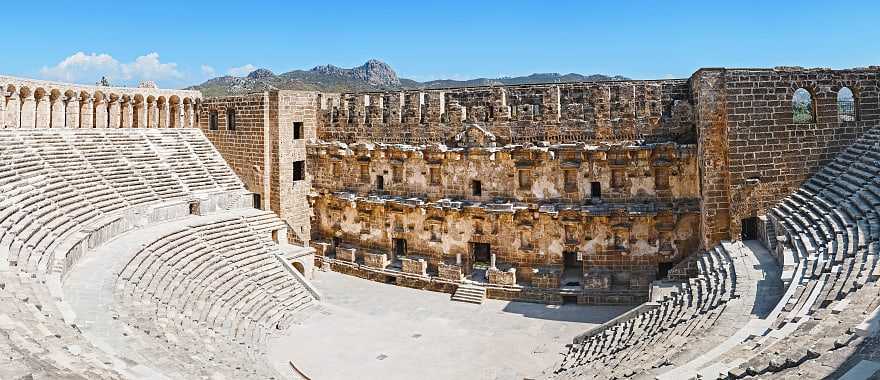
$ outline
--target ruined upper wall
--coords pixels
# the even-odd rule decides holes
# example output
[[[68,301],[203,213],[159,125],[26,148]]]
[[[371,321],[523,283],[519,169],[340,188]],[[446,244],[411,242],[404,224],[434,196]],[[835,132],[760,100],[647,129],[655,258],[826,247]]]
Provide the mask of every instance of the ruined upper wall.
[[[135,88],[94,86],[0,76],[0,127],[15,128],[21,127],[28,128],[96,128],[107,127],[113,128],[152,127],[193,127],[197,122],[195,118],[202,95],[199,91],[149,88]]]
[[[710,245],[722,239],[739,237],[741,219],[765,213],[768,207],[790,193],[844,148],[854,142],[864,131],[880,122],[880,106],[877,99],[880,94],[880,67],[841,70],[783,67],[774,69],[700,69],[692,78],[699,138],[704,211],[718,211],[704,222],[704,242]],[[811,106],[796,112],[793,104],[794,92],[801,87],[813,98]],[[844,86],[852,91],[854,101],[839,101],[838,95]]]
[[[565,142],[614,141],[635,140],[688,142],[692,140],[694,128],[687,79],[669,80],[588,82],[576,83],[456,88],[395,92],[322,95],[318,135],[321,139],[347,142],[366,141],[416,144],[430,142],[447,143],[467,125],[479,125],[493,133],[501,144],[546,141],[557,143]]]
[[[338,143],[315,142],[307,147],[310,167],[316,192],[352,191],[361,194],[375,193],[402,196],[421,196],[432,200],[451,198],[482,202],[500,198],[524,202],[560,201],[579,203],[589,200],[646,201],[699,198],[697,160],[694,145],[680,145],[673,143],[649,144],[604,144],[600,145],[562,144],[544,147],[515,145],[491,148],[450,148],[440,145],[409,146],[359,143],[348,146]]]

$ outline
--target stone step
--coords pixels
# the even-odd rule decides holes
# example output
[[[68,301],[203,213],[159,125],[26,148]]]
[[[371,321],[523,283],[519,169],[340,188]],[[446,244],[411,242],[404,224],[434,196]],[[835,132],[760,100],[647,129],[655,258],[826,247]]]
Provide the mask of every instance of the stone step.
[[[460,285],[456,290],[456,292],[452,295],[451,299],[452,301],[465,302],[471,303],[482,304],[485,299],[486,294],[486,290],[484,287],[471,285]]]

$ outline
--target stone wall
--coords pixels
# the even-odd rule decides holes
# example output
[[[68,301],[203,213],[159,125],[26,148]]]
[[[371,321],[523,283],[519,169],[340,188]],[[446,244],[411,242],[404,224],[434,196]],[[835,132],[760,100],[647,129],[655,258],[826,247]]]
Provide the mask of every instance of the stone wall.
[[[880,82],[880,67],[840,70],[782,67],[774,69],[700,69],[692,78],[700,140],[700,149],[704,211],[708,218],[703,222],[705,245],[711,245],[722,239],[740,238],[742,219],[763,214],[767,208],[792,191],[880,119],[878,104],[878,86]],[[804,122],[795,122],[792,102],[794,93],[800,87],[811,93],[813,118]],[[855,120],[840,120],[838,109],[838,91],[845,86],[853,92],[855,100]]]
[[[260,194],[262,208],[272,210],[290,225],[289,240],[300,245],[308,245],[311,235],[310,210],[307,195],[311,188],[311,179],[306,162],[305,140],[315,137],[315,116],[318,94],[314,92],[277,90],[263,93],[205,99],[200,110],[199,126],[247,186],[248,190]],[[294,181],[293,166],[296,161],[302,162],[303,179]],[[235,110],[235,128],[229,129],[228,110]],[[217,129],[212,131],[210,123],[212,113],[217,117]],[[300,129],[301,135],[295,136],[294,129]]]
[[[360,249],[388,253],[390,262],[395,260],[395,238],[406,241],[406,256],[418,255],[427,259],[429,272],[437,273],[441,265],[461,259],[465,273],[470,273],[476,260],[473,249],[475,243],[487,244],[499,267],[516,267],[519,284],[528,284],[534,269],[549,267],[562,268],[564,252],[576,252],[582,261],[584,274],[593,269],[613,270],[619,274],[615,285],[627,288],[647,286],[656,276],[659,263],[674,262],[696,251],[699,245],[695,232],[699,226],[698,206],[693,202],[644,204],[640,205],[606,204],[596,206],[508,205],[507,210],[489,205],[469,205],[440,202],[421,204],[402,199],[325,194],[313,198],[315,240],[337,240],[338,244],[356,246]],[[643,279],[634,283],[629,282],[634,278]]]
[[[688,141],[693,138],[693,122],[686,80],[652,80],[648,81],[626,81],[460,88],[382,93],[342,94],[327,94],[323,97],[318,136],[322,139],[349,142],[366,141],[413,144],[450,141],[463,125],[481,125],[495,135],[501,144],[545,141],[556,142],[614,141],[640,139],[655,141]]]
[[[683,199],[696,199],[700,198],[696,146],[671,143],[645,144],[626,143],[594,145],[578,144],[563,144],[540,147],[509,146],[498,148],[450,148],[440,145],[409,146],[374,144],[345,144],[317,142],[308,146],[309,169],[317,192],[345,191],[360,194],[370,193],[408,197],[420,197],[432,201],[447,198],[485,203],[500,198],[531,203],[545,201],[581,203],[585,201],[643,201]],[[593,183],[599,183],[599,194],[592,195]]]
[[[269,120],[273,127],[270,134],[276,143],[271,149],[272,163],[272,186],[274,190],[271,199],[272,209],[276,210],[280,217],[291,225],[291,234],[294,241],[307,244],[311,236],[310,209],[307,196],[313,185],[306,157],[306,139],[314,139],[316,135],[316,113],[318,106],[318,93],[302,91],[270,91],[269,96]],[[303,163],[303,179],[295,181],[293,177],[293,164],[298,161]],[[302,132],[300,136],[295,136],[295,128],[300,128]]]
[[[267,117],[266,107],[268,100],[267,94],[257,93],[248,95],[217,98],[208,98],[203,101],[200,113],[198,126],[217,149],[250,191],[261,195],[262,209],[268,209],[266,201],[270,192],[265,171],[264,153],[266,141],[265,128]],[[235,109],[236,126],[234,130],[228,129],[227,110]],[[208,127],[211,113],[217,113],[217,129],[213,130]]]

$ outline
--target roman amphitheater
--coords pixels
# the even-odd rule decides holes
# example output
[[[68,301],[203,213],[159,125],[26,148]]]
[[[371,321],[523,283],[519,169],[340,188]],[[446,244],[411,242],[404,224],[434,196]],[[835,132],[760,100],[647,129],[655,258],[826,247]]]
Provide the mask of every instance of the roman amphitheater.
[[[799,68],[701,68],[687,79],[611,81],[349,93],[274,90],[237,96],[205,97],[197,91],[87,86],[0,76],[0,379],[741,379],[870,379],[880,374],[880,66],[842,70]]]

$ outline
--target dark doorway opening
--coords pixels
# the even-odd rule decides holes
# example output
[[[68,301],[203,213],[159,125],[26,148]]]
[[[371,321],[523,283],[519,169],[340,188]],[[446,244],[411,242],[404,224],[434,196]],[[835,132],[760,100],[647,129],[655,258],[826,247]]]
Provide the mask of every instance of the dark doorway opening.
[[[376,186],[377,190],[384,190],[384,177],[380,175],[379,175],[377,176],[376,177]]]
[[[563,295],[562,298],[563,304],[577,304],[577,296],[575,295]]]
[[[200,214],[200,211],[199,202],[190,202],[189,205],[189,214],[192,215],[196,215]]]
[[[262,209],[262,207],[261,194],[257,193],[253,193],[253,207],[257,209]]]
[[[757,217],[750,217],[748,218],[742,219],[742,230],[741,234],[742,240],[754,240],[758,239],[758,224]]]
[[[394,247],[393,246],[394,250],[395,257],[397,257],[406,256],[407,250],[407,241],[404,239],[394,239],[393,243]]]
[[[601,198],[601,183],[599,182],[591,182],[590,189],[590,193],[592,198]]]
[[[397,281],[397,277],[391,275],[387,275],[386,274],[384,283],[389,284],[396,285]]]
[[[563,271],[562,286],[580,286],[583,272],[583,265],[581,260],[578,260],[578,252],[563,252],[563,262],[564,266]]]
[[[477,180],[473,180],[472,183],[472,195],[475,196],[482,196],[482,194],[481,181]]]
[[[669,262],[660,262],[662,263],[658,263],[658,271],[657,278],[660,279],[666,279],[668,276],[669,271],[673,268],[674,264],[675,263]]]
[[[331,242],[330,252],[334,254],[335,255],[337,249],[341,243],[341,239],[338,237],[334,237]]]
[[[475,263],[480,263],[488,265],[491,261],[490,244],[486,243],[472,243],[473,247],[473,255]]]

